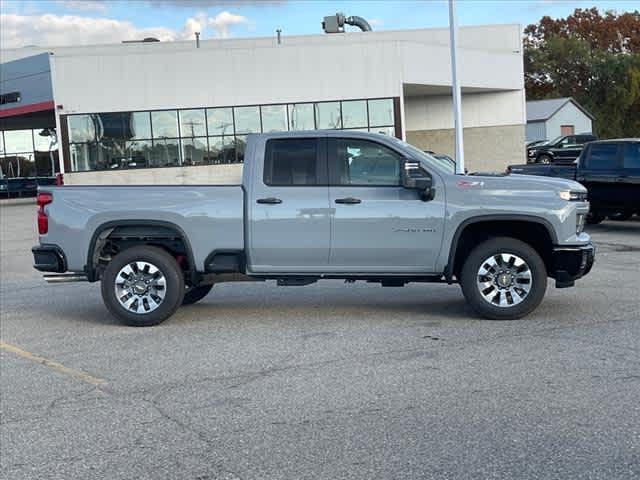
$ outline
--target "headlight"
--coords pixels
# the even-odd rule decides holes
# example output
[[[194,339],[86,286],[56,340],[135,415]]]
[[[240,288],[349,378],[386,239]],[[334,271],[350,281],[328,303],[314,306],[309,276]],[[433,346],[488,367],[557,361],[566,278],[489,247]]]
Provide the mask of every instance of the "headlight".
[[[569,191],[561,191],[557,193],[561,199],[567,201],[578,201],[582,202],[587,200],[587,192]]]
[[[528,152],[528,156],[535,156],[535,150],[529,150]]]
[[[584,230],[586,215],[585,213],[577,213],[576,218],[576,235],[577,235],[581,234]]]

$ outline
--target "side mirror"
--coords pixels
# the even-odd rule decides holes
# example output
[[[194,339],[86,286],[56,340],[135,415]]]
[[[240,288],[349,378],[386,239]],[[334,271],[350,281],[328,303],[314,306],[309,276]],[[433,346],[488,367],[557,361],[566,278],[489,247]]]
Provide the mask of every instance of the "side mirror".
[[[430,174],[429,174],[422,169],[419,163],[411,160],[408,160],[404,162],[402,173],[402,185],[404,188],[417,190],[422,200],[427,201],[432,200],[435,196],[435,189],[433,185],[433,180]]]

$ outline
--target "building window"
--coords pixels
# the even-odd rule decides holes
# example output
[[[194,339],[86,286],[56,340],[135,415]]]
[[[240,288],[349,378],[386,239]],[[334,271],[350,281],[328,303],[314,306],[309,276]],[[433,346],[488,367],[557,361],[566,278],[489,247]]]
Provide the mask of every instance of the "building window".
[[[206,130],[205,109],[194,109],[192,110],[183,110],[179,112],[180,122],[180,131],[182,137],[199,137],[207,135]]]
[[[252,106],[248,107],[234,107],[235,133],[239,134],[260,133],[261,129],[260,110],[258,106]]]
[[[316,124],[316,129],[342,129],[342,124],[341,111],[340,102],[322,102],[315,104]]]
[[[53,129],[23,129],[25,130],[0,131],[0,179],[44,177],[51,177],[59,172],[57,145],[57,138]]]
[[[343,128],[347,129],[358,128],[366,128],[368,125],[367,110],[367,104],[366,100],[359,100],[355,101],[342,101],[342,116]]]
[[[184,109],[176,110],[100,113],[69,115],[65,117],[68,133],[68,145],[65,150],[71,172],[95,170],[238,163],[243,162],[246,143],[246,135],[250,133],[323,129],[344,129],[376,132],[395,136],[394,99],[384,98],[285,104]]]
[[[393,99],[389,98],[385,99],[368,100],[369,124],[370,127],[387,126],[392,126],[395,124],[394,113],[394,106]]]
[[[234,125],[232,108],[213,108],[206,110],[208,133],[210,135],[234,135]]]
[[[155,111],[151,113],[151,117],[153,138],[157,139],[179,137],[177,115],[177,111]]]
[[[288,130],[287,125],[288,125],[287,118],[287,110],[285,105],[270,105],[261,107],[262,123],[262,132],[271,132],[286,131]]]
[[[289,130],[293,131],[310,130],[315,130],[314,109],[314,103],[305,103],[303,104],[292,104],[288,106]]]

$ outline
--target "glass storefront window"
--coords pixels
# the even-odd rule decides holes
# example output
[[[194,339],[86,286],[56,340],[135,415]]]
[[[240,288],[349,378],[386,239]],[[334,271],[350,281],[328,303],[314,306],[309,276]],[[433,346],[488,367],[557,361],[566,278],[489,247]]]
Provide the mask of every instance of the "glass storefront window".
[[[35,151],[42,152],[47,152],[58,149],[57,137],[52,129],[35,129],[33,134],[34,140],[34,145]]]
[[[207,137],[199,138],[183,138],[181,142],[182,148],[182,164],[186,166],[193,165],[201,165],[207,163],[205,159],[207,156]]]
[[[151,139],[151,127],[150,112],[133,112],[128,116],[128,121],[130,134],[126,138],[133,139]]]
[[[289,112],[289,130],[295,131],[306,130],[315,130],[314,111],[314,103],[307,103],[305,104],[292,104],[288,106]]]
[[[209,163],[214,164],[228,164],[236,162],[235,151],[235,142],[233,136],[226,136],[224,137],[209,137]]]
[[[32,153],[34,151],[33,136],[33,132],[30,128],[29,130],[20,130],[6,131],[4,132],[5,146],[5,153],[8,154],[28,152]]]
[[[259,108],[258,106],[252,106],[250,107],[234,107],[235,131],[236,134],[256,133],[261,133],[260,115]]]
[[[324,102],[315,104],[316,124],[317,129],[342,129],[340,102]]]
[[[71,115],[67,117],[69,133],[69,142],[87,142],[96,141],[96,127],[92,115]]]
[[[233,122],[233,117],[232,108],[211,108],[206,111],[207,118],[208,134],[211,135],[233,135],[234,131]]]
[[[395,132],[394,103],[392,98],[370,100],[349,100],[254,106],[220,107],[160,111],[116,112],[70,115],[66,117],[68,127],[70,171],[234,163],[243,161],[247,133],[325,129],[345,129],[378,132],[393,136]],[[11,144],[4,138],[5,157],[9,153],[20,153],[16,149],[26,148],[27,152],[39,152],[36,162],[39,170],[45,170],[51,137],[38,135],[42,130],[27,131],[21,133],[7,132]],[[28,148],[17,145],[30,143]]]
[[[386,99],[368,100],[369,114],[369,126],[381,126],[394,125],[394,106],[393,99]]]
[[[287,113],[285,105],[270,105],[261,107],[262,121],[262,132],[270,132],[287,131]]]
[[[149,167],[151,162],[152,142],[149,140],[135,140],[126,142],[126,147],[125,157],[126,166],[123,165],[123,168],[144,168]]]
[[[354,101],[342,101],[342,116],[343,128],[358,128],[367,127],[368,123],[367,116],[367,104],[365,100],[358,100]]]
[[[179,112],[180,122],[180,133],[183,138],[192,137],[199,137],[206,136],[206,125],[204,109],[194,109],[192,110],[183,110]]]
[[[160,139],[154,139],[151,154],[151,166],[157,167],[176,166],[180,166],[180,156],[179,139],[162,138]]]
[[[158,139],[171,138],[178,137],[178,128],[177,111],[153,111],[151,115],[153,138]]]
[[[244,163],[244,157],[246,146],[246,136],[236,136],[235,141],[236,162],[240,163]]]

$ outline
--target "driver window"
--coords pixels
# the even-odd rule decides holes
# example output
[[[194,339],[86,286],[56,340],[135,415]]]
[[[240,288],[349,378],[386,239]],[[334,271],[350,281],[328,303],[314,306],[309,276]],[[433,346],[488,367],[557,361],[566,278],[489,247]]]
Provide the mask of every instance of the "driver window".
[[[352,138],[340,138],[335,141],[336,149],[333,163],[334,169],[334,182],[340,185],[373,186],[401,186],[401,179],[400,175],[402,162],[402,158],[399,154],[387,147],[376,142]]]

